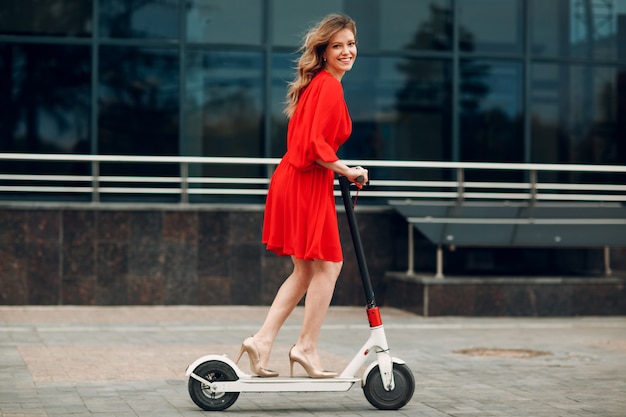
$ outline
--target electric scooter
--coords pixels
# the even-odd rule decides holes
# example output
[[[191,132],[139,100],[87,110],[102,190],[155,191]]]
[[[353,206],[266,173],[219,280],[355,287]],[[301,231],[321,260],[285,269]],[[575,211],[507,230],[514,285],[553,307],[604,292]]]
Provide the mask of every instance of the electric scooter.
[[[227,409],[235,403],[241,392],[343,392],[350,390],[356,382],[360,382],[366,399],[375,407],[382,410],[396,410],[407,404],[412,397],[415,387],[414,375],[403,360],[391,356],[384,330],[379,309],[376,304],[357,224],[350,192],[350,182],[346,177],[340,176],[339,181],[343,201],[356,254],[367,305],[366,310],[370,328],[369,338],[338,377],[326,379],[314,379],[307,377],[282,377],[262,378],[244,373],[227,355],[209,355],[201,357],[189,365],[186,372],[189,393],[194,403],[205,411],[219,411]],[[371,355],[374,359],[365,370],[361,378],[354,376]]]

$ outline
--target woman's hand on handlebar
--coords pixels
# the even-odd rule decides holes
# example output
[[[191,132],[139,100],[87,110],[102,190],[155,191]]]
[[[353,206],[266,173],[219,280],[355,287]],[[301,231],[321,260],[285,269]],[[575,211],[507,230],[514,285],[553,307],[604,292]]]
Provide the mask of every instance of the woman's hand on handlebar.
[[[350,181],[354,183],[360,189],[364,185],[370,182],[369,181],[368,170],[362,167],[358,166],[349,168],[349,172],[346,176]]]
[[[359,189],[365,184],[369,183],[368,170],[364,168],[359,166],[355,167],[349,167],[345,164],[339,160],[331,162],[326,162],[319,159],[315,161],[320,165],[333,171],[339,175],[346,177],[349,181],[355,184]]]

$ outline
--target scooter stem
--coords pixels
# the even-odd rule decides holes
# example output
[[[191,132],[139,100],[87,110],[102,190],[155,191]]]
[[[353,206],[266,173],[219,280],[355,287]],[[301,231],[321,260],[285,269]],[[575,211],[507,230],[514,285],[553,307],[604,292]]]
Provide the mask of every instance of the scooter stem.
[[[375,298],[361,240],[350,194],[350,181],[347,177],[339,176],[339,183],[357,260],[367,304],[367,312],[371,333],[368,340],[339,377],[350,377],[355,375],[358,370],[365,362],[370,352],[375,351],[380,372],[383,388],[388,391],[394,390],[395,385],[393,374],[393,360],[390,354],[379,310],[376,305]]]
[[[342,197],[353,242],[357,259],[366,300],[368,308],[374,308],[376,305],[374,294],[366,262],[362,243],[358,229],[358,227],[352,204],[350,193],[350,180],[346,177],[340,175],[339,181]]]

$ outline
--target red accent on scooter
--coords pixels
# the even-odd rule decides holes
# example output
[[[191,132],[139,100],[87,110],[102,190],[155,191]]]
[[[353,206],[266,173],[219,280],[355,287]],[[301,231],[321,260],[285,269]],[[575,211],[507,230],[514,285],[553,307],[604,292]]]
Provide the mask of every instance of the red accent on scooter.
[[[378,307],[374,307],[372,308],[368,308],[367,311],[368,319],[370,326],[370,328],[378,327],[382,325],[382,321],[379,309]]]

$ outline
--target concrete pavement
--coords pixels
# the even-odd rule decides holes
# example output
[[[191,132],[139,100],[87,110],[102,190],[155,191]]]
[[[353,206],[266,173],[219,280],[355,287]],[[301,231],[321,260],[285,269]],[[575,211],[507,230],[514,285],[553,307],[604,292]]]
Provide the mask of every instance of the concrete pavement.
[[[398,411],[386,412],[375,409],[369,404],[358,386],[345,393],[303,393],[241,394],[236,403],[222,414],[242,416],[327,416],[365,417],[389,413],[400,416],[591,416],[626,417],[626,317],[544,318],[424,318],[395,309],[381,308],[383,321],[393,355],[405,360],[415,375],[416,391],[410,403]],[[0,307],[0,417],[87,416],[111,417],[198,416],[208,414],[193,404],[187,392],[186,366],[196,358],[211,353],[225,353],[235,358],[241,341],[256,330],[264,318],[266,307],[38,307]],[[325,368],[341,371],[369,335],[364,308],[331,307],[319,343]],[[279,333],[269,366],[284,375],[289,373],[287,351],[297,337],[303,309],[298,308]],[[247,360],[241,367],[248,372]]]

